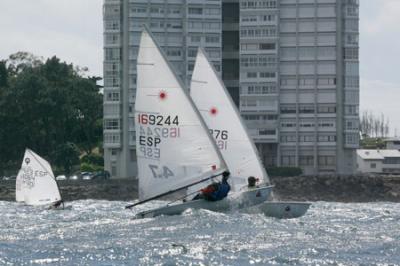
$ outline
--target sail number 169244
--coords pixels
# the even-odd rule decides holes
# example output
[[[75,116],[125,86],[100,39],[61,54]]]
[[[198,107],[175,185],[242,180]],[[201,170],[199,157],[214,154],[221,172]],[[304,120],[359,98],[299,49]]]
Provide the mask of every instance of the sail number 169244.
[[[179,119],[177,115],[175,116],[169,116],[171,115],[165,116],[161,115],[145,114],[141,113],[139,114],[138,115],[138,122],[139,124],[148,125],[166,126],[174,125],[178,126],[179,124]]]

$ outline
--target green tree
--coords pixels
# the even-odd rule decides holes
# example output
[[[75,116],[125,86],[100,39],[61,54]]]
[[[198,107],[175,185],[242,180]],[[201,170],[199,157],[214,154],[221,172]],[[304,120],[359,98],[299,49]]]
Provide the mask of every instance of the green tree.
[[[72,173],[73,166],[79,164],[79,154],[80,154],[79,150],[75,144],[70,142],[66,142],[68,143],[58,145],[56,149],[53,153],[53,158],[54,158],[53,162],[64,169],[65,173],[69,174]]]
[[[102,141],[102,96],[100,92],[100,87],[96,84],[100,77],[85,77],[81,69],[61,61],[56,57],[49,58],[45,62],[33,55],[21,52],[11,56],[7,62],[0,65],[0,167],[14,167],[20,164],[24,149],[28,146],[44,157],[51,158],[50,162],[54,163],[68,172],[72,169],[71,163],[78,163],[75,149],[89,154]],[[64,155],[66,162],[61,162]]]

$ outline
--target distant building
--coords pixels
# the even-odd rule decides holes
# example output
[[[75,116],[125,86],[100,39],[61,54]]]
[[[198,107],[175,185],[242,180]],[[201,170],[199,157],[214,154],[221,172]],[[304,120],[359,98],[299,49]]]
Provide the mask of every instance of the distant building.
[[[359,141],[359,0],[185,0],[104,0],[104,141],[105,169],[110,171],[113,177],[130,177],[136,174],[134,111],[136,76],[136,61],[141,25],[146,24],[150,29],[183,80],[188,85],[194,63],[197,47],[203,46],[217,69],[221,72],[224,83],[238,106],[266,166],[278,166],[301,167],[306,174],[322,174],[326,173],[351,174],[356,170],[356,151]]]
[[[373,150],[357,149],[357,171],[361,173],[400,173],[400,150]]]
[[[400,138],[389,138],[384,140],[386,149],[395,149],[400,150]]]

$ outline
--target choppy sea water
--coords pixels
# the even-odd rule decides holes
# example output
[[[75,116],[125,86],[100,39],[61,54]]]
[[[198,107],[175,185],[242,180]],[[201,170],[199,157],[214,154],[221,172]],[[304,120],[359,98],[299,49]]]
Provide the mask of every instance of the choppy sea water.
[[[83,200],[65,203],[73,209],[61,211],[47,210],[26,206],[13,202],[0,202],[0,265],[400,265],[400,204],[387,203],[348,204],[319,202],[313,203],[306,215],[296,219],[282,220],[266,217],[262,214],[218,213],[202,210],[188,210],[183,215],[135,220],[131,219],[135,212],[163,205],[161,201],[144,205],[132,212],[123,208],[128,202],[117,202],[94,200]]]

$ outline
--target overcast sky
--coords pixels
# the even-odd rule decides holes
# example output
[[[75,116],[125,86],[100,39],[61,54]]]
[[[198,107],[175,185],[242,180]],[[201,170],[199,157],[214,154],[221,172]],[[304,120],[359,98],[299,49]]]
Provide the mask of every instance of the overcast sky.
[[[18,51],[27,51],[46,58],[55,55],[63,60],[76,65],[88,67],[92,75],[102,76],[102,35],[102,0],[0,0],[0,59],[6,59],[9,55]],[[377,115],[383,113],[391,120],[392,136],[396,127],[398,136],[400,133],[400,0],[360,0],[360,74],[361,78],[360,99],[360,110],[370,110]]]

